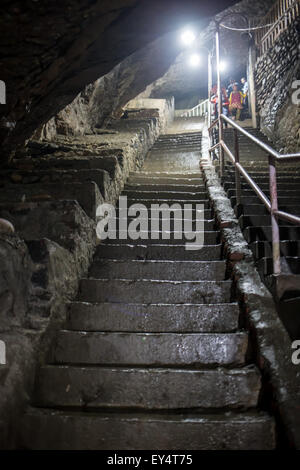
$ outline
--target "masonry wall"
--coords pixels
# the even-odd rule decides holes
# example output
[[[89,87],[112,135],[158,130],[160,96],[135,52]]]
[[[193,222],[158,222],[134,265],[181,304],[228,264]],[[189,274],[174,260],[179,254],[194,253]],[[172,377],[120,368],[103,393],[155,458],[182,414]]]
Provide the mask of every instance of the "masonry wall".
[[[281,35],[273,46],[262,56],[257,61],[255,69],[255,76],[258,110],[261,130],[273,141],[278,150],[286,152],[294,152],[300,150],[300,109],[299,104],[293,103],[292,97],[296,90],[292,86],[293,82],[300,79],[299,41],[300,25],[300,20],[298,19]]]

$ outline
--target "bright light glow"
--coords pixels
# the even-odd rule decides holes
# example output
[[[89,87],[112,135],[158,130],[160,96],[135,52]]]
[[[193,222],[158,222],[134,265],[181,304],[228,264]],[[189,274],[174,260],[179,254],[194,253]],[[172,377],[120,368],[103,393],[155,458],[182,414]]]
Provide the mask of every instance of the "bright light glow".
[[[227,66],[226,62],[224,61],[220,61],[220,63],[219,67],[221,72],[226,70]]]
[[[195,33],[191,30],[185,30],[181,35],[181,39],[183,44],[187,46],[192,44],[195,41],[196,37]]]
[[[191,55],[189,59],[189,65],[193,67],[196,67],[200,65],[201,61],[201,59],[199,55],[195,53]]]

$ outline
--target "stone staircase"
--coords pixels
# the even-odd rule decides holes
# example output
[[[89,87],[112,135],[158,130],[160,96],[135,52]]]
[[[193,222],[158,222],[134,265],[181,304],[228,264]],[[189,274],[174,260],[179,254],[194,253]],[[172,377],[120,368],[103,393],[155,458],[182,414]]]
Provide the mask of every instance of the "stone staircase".
[[[271,219],[267,210],[261,201],[247,183],[241,178],[242,196],[241,205],[237,206],[235,187],[235,171],[232,163],[227,163],[223,183],[224,188],[234,208],[245,238],[247,240],[257,262],[257,267],[263,279],[272,292],[274,286],[272,280],[273,267],[272,262],[272,238]],[[300,330],[299,310],[300,300],[300,227],[279,219],[281,244],[280,242],[282,273],[294,279],[293,283],[294,287],[298,283],[299,288],[286,293],[285,298],[278,301],[278,311],[290,335],[294,339],[299,338]],[[296,163],[277,164],[277,178],[278,200],[279,209],[300,216],[300,165]],[[269,172],[268,161],[266,153],[261,151],[244,136],[240,136],[240,156],[242,164],[246,170],[266,195],[270,198],[269,183]],[[226,136],[228,145],[233,149],[233,135],[232,130],[228,128]],[[250,132],[267,142],[266,138],[257,130],[250,129]]]
[[[251,359],[250,346],[247,332],[239,328],[240,312],[226,268],[226,260],[222,258],[222,248],[199,165],[200,133],[195,133],[190,139],[185,135],[162,135],[147,158],[141,172],[131,173],[122,195],[128,197],[128,205],[139,202],[149,208],[152,203],[203,203],[205,208],[205,226],[204,245],[201,250],[189,251],[185,249],[185,240],[174,239],[174,229],[177,212],[171,225],[171,240],[109,240],[98,245],[88,278],[82,278],[77,300],[68,304],[68,315],[64,329],[59,331],[46,363],[37,370],[34,396],[24,418],[21,431],[20,447],[28,449],[186,449],[273,449],[275,445],[274,419],[258,407],[261,390],[261,375]],[[160,222],[158,234],[163,230]]]

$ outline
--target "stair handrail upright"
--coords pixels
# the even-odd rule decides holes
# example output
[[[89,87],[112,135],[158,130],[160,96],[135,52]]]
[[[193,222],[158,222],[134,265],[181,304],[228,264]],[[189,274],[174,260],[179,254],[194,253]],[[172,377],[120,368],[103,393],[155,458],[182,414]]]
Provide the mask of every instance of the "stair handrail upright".
[[[214,121],[208,129],[211,139],[213,130],[217,125],[223,127],[223,122],[225,122],[234,128],[234,138],[235,150],[233,154],[222,138],[209,149],[210,157],[216,149],[220,149],[219,158],[223,160],[220,162],[221,176],[221,180],[224,177],[224,154],[227,155],[235,167],[235,176],[236,198],[237,204],[241,204],[241,189],[240,174],[255,192],[259,198],[263,203],[271,215],[272,239],[273,275],[278,276],[281,274],[280,252],[280,235],[278,219],[283,219],[293,224],[300,225],[300,217],[294,215],[290,213],[279,210],[278,205],[276,163],[283,163],[300,160],[300,153],[281,154],[270,146],[259,139],[225,115],[221,114],[219,118]],[[266,196],[262,190],[252,178],[240,162],[238,133],[242,134],[267,153],[269,166],[269,179],[270,199]]]
[[[184,112],[181,116],[181,117],[185,117],[204,116],[208,111],[209,101],[210,100],[206,99],[192,108]]]

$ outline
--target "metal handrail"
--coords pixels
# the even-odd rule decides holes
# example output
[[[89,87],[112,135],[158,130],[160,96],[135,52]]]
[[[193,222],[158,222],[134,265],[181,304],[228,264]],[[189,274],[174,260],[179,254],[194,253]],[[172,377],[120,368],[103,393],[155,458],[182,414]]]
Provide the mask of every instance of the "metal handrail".
[[[209,150],[210,155],[216,148],[221,148],[220,159],[221,177],[224,177],[224,154],[227,154],[230,159],[235,166],[235,175],[236,201],[238,205],[241,204],[241,189],[240,174],[245,180],[254,191],[270,213],[271,217],[272,235],[273,275],[281,275],[280,250],[280,234],[279,230],[278,219],[286,220],[293,224],[300,225],[300,217],[294,215],[283,211],[278,210],[277,182],[276,175],[276,162],[283,162],[300,160],[300,153],[286,154],[281,154],[270,146],[251,134],[225,115],[221,114],[219,118],[213,122],[209,129],[210,134],[217,123],[222,129],[224,121],[234,128],[235,146],[235,154],[233,154],[224,141],[223,137],[214,145]],[[270,200],[240,163],[239,152],[238,132],[244,135],[258,147],[267,152],[269,160],[269,176]],[[219,135],[223,136],[223,133],[219,131]]]

